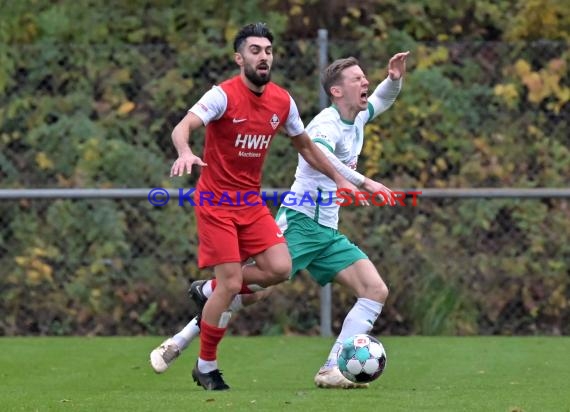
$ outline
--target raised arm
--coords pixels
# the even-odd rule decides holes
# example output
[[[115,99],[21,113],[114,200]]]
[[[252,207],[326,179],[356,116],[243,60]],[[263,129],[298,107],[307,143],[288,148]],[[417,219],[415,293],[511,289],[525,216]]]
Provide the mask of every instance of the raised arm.
[[[401,90],[403,77],[406,71],[406,62],[409,52],[396,53],[390,60],[388,66],[388,77],[378,85],[372,94],[369,98],[369,101],[372,105],[374,109],[374,117],[387,110],[395,101]]]

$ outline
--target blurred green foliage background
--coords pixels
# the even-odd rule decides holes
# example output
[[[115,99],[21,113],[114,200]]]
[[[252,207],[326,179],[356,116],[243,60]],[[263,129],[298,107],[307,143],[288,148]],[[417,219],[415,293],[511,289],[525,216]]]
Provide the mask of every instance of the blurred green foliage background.
[[[314,0],[220,1],[25,1],[2,1],[0,33],[0,188],[85,188],[192,187],[197,176],[170,179],[167,174],[176,155],[169,132],[196,100],[215,83],[237,72],[232,59],[232,38],[243,24],[260,20],[268,23],[276,35],[273,79],[291,91],[306,123],[320,110],[316,35],[319,28],[328,29],[330,60],[351,55],[359,58],[373,86],[385,78],[388,58],[398,51],[411,50],[404,88],[395,105],[367,127],[367,139],[359,170],[393,188],[530,187],[568,187],[570,180],[570,8],[564,0],[431,1],[318,1]],[[391,287],[391,296],[375,333],[468,334],[569,333],[570,211],[568,200],[421,200],[418,208],[343,210],[342,229],[370,255]],[[20,200],[0,203],[0,335],[31,334],[117,334],[168,333],[186,319],[188,279],[210,276],[195,267],[196,237],[193,213],[189,207],[152,208],[146,200]],[[271,301],[247,310],[231,324],[235,334],[318,332],[318,289],[305,278],[281,288]],[[265,169],[263,186],[287,188],[291,183],[297,158],[287,139],[275,139]],[[334,327],[338,329],[353,297],[335,290]],[[193,145],[200,154],[203,134],[193,135]]]

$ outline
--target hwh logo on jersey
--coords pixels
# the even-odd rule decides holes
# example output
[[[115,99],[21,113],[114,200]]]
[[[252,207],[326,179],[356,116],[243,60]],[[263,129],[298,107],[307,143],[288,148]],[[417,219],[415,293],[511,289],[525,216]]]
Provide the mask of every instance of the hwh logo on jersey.
[[[238,134],[235,141],[235,147],[239,147],[243,149],[268,149],[272,136],[273,135],[252,135],[248,134],[242,135],[243,134]]]

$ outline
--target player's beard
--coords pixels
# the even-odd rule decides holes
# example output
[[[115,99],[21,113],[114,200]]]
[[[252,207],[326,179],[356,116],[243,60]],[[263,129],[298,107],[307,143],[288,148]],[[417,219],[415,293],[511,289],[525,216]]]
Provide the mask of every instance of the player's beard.
[[[255,86],[259,87],[263,86],[269,82],[271,77],[271,72],[269,68],[266,74],[262,76],[257,73],[255,68],[250,65],[246,65],[244,69],[244,73],[247,79],[252,82]]]

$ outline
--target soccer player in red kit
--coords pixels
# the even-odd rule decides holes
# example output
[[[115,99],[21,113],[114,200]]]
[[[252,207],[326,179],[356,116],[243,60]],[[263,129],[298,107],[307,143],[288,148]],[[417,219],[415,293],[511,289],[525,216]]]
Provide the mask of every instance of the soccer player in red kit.
[[[338,188],[356,191],[356,187],[345,179],[332,165],[306,134],[295,103],[287,91],[270,81],[271,68],[273,59],[272,48],[273,36],[264,23],[245,25],[237,34],[234,41],[234,58],[241,73],[208,90],[172,131],[172,139],[179,156],[172,166],[171,176],[181,176],[186,170],[189,174],[193,165],[203,166],[194,197],[199,240],[198,261],[200,268],[213,267],[217,285],[202,311],[199,358],[192,372],[193,380],[207,390],[225,390],[230,388],[224,381],[218,367],[216,352],[227,326],[226,310],[236,294],[252,292],[247,285],[269,286],[287,279],[291,270],[291,259],[283,236],[260,195],[262,166],[271,142],[282,127],[297,150],[309,164],[334,180]],[[190,150],[189,141],[191,131],[206,125],[206,136],[203,154],[204,161]],[[242,262],[253,257],[255,265],[247,265],[247,277],[242,272]]]

